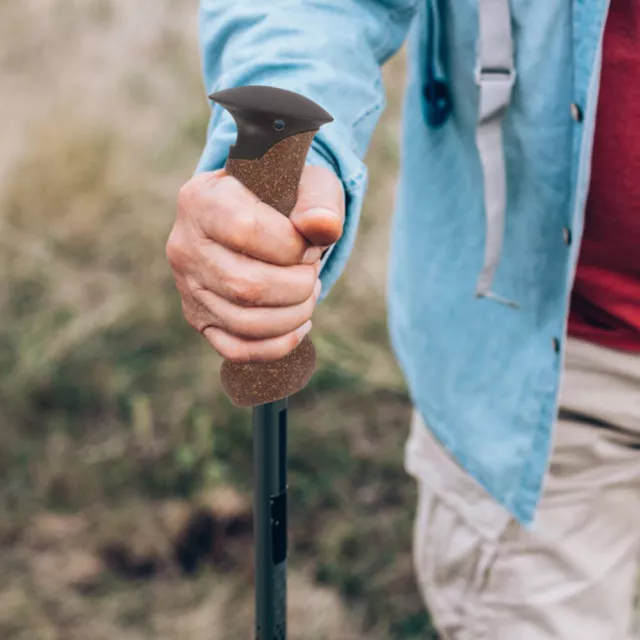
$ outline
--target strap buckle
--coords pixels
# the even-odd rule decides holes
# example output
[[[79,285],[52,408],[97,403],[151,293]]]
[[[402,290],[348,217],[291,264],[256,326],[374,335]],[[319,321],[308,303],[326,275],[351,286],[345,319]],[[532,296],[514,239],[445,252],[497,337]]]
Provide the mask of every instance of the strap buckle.
[[[484,67],[480,64],[478,64],[475,69],[474,73],[475,77],[475,83],[479,86],[490,83],[502,83],[511,87],[515,84],[516,76],[516,71],[514,67]]]

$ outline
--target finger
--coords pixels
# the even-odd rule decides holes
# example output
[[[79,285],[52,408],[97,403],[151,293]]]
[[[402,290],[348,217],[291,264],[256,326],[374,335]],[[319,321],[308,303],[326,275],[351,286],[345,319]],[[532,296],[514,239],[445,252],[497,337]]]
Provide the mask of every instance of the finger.
[[[222,171],[210,174],[208,179],[202,179],[194,184],[192,192],[187,189],[186,194],[181,196],[179,210],[183,210],[185,216],[195,220],[199,228],[201,237],[206,237],[235,251],[243,253],[262,261],[282,266],[299,264],[308,244],[289,219],[273,208],[263,203],[238,180]]]
[[[194,288],[193,283],[190,279],[179,274],[174,274],[174,278],[176,285],[181,297],[183,315],[189,324],[201,333],[206,326],[222,326],[220,319],[215,315],[215,309],[207,307],[197,296],[197,289]]]
[[[277,266],[234,252],[219,244],[208,243],[199,249],[197,264],[193,266],[191,276],[195,283],[194,289],[203,288],[211,291],[226,299],[243,306],[278,307],[300,304],[311,296],[318,276],[318,265]]]
[[[309,319],[305,324],[286,335],[264,340],[247,340],[229,334],[223,330],[213,327],[206,328],[202,333],[218,353],[228,360],[239,363],[260,362],[269,362],[279,360],[295,349],[303,338],[311,330],[311,322]]]
[[[204,323],[197,328],[201,331],[209,325],[219,328],[236,337],[252,340],[275,338],[291,332],[302,325],[311,318],[320,292],[320,281],[318,280],[314,291],[310,297],[302,303],[294,306],[274,308],[262,307],[241,307],[209,291],[199,290],[193,297],[194,309],[191,313]],[[209,313],[203,314],[203,309]]]
[[[290,217],[291,221],[296,228],[311,244],[326,247],[337,241],[342,236],[345,214],[345,198],[342,184],[335,174],[325,167],[313,166],[306,166],[303,172],[299,189],[298,201]]]

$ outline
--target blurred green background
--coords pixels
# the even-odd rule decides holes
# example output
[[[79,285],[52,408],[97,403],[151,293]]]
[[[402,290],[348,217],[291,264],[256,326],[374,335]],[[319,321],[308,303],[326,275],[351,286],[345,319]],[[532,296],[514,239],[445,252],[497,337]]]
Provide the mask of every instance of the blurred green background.
[[[4,640],[137,640],[148,639],[233,640],[251,637],[252,593],[250,518],[251,462],[251,412],[234,409],[221,393],[218,378],[220,360],[182,318],[180,302],[163,253],[174,215],[177,190],[190,177],[203,145],[208,111],[200,76],[196,36],[197,0],[2,0],[0,6],[0,423],[0,637]],[[411,407],[402,378],[390,350],[385,325],[386,255],[395,181],[404,62],[400,54],[384,69],[389,101],[368,157],[370,186],[358,242],[346,273],[315,317],[313,335],[320,363],[310,386],[291,401],[290,457],[291,531],[289,619],[291,640],[433,638],[415,585],[410,552],[416,487],[401,466]]]

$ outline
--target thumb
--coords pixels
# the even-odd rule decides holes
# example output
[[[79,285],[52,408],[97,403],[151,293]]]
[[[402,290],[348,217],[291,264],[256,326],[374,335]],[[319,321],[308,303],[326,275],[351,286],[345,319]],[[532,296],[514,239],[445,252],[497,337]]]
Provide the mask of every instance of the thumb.
[[[324,167],[306,165],[303,171],[299,187],[297,203],[289,218],[298,231],[302,235],[313,245],[324,247],[334,243],[342,236],[345,213],[345,198],[342,183],[332,171]]]

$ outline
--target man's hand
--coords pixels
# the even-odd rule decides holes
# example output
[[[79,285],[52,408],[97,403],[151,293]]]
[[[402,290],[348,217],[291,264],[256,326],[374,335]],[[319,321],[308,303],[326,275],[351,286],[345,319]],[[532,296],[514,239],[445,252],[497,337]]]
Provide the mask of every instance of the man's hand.
[[[235,362],[253,362],[278,360],[294,349],[311,328],[311,318],[320,290],[319,272],[321,255],[324,249],[338,240],[342,234],[344,218],[344,195],[341,183],[331,171],[322,167],[306,166],[303,172],[296,206],[289,219],[263,202],[224,170],[196,175],[180,191],[176,220],[167,243],[166,254],[173,271],[187,321],[202,334],[222,356]]]

